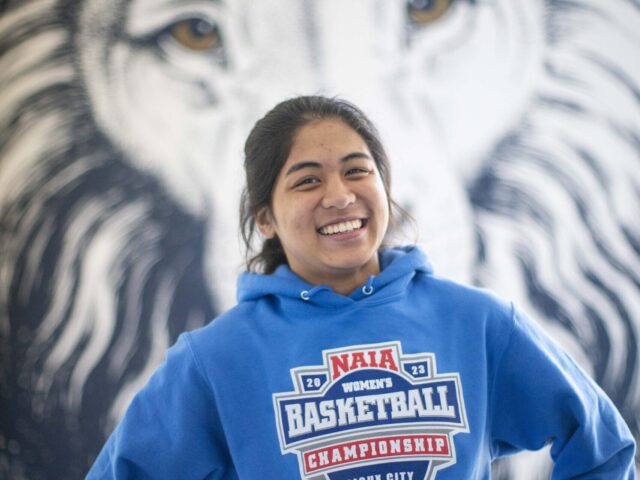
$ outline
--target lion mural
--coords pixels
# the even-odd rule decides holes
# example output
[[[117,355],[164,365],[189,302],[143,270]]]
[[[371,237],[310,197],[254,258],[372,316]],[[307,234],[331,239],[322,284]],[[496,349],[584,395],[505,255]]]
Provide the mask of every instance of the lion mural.
[[[581,362],[613,399],[638,438],[640,434],[640,208],[640,5],[630,0],[339,0],[274,0],[255,2],[247,0],[4,0],[0,10],[0,478],[81,478],[114,424],[180,332],[203,325],[235,300],[232,279],[243,264],[237,236],[237,203],[242,181],[242,143],[253,122],[281,98],[304,93],[336,94],[352,100],[370,114],[383,133],[393,160],[395,197],[415,216],[438,273],[491,288],[519,303]],[[525,475],[516,464],[496,465],[496,477],[533,478],[546,468],[537,457]]]

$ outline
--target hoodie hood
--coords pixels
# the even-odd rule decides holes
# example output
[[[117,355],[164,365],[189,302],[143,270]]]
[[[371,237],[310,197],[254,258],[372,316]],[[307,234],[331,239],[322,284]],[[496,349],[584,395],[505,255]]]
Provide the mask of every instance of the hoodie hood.
[[[433,270],[430,262],[424,252],[418,246],[407,246],[388,249],[384,249],[379,252],[381,271],[378,275],[371,275],[367,281],[348,296],[341,295],[333,291],[328,285],[313,285],[305,281],[291,271],[287,265],[280,265],[273,274],[268,275],[246,272],[239,277],[237,289],[238,302],[252,301],[268,296],[276,296],[286,300],[329,307],[348,307],[357,302],[380,303],[387,301],[404,291],[409,283],[417,273],[432,274]]]

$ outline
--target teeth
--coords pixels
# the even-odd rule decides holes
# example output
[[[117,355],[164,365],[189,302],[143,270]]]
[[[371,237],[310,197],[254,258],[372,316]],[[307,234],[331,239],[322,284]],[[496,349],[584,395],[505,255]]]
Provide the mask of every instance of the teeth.
[[[363,222],[359,219],[355,220],[329,225],[324,227],[320,229],[320,233],[326,235],[330,235],[338,233],[343,233],[353,231],[361,228]]]

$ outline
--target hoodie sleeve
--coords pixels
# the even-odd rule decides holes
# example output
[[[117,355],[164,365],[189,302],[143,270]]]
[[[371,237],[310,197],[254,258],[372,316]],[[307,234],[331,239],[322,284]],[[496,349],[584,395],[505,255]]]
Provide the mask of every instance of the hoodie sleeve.
[[[605,393],[587,376],[573,360],[550,339],[538,326],[514,309],[512,315],[513,325],[509,340],[496,371],[491,396],[491,409],[489,413],[491,429],[491,444],[494,457],[508,454],[522,449],[537,450],[551,442],[551,455],[554,461],[553,479],[594,478],[634,479],[634,440],[621,416]]]
[[[131,403],[124,417],[107,441],[86,478],[90,480],[101,479],[221,479],[230,480],[236,478],[226,446],[212,391],[201,371],[188,339],[188,333],[181,336],[175,346],[168,350],[165,361]]]

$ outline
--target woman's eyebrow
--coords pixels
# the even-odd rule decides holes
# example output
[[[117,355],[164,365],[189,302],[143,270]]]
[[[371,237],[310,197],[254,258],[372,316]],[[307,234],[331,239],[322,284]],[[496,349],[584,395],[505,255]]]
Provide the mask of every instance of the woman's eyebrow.
[[[321,163],[313,161],[302,161],[298,163],[291,166],[285,173],[285,177],[293,173],[306,168],[313,168],[318,169],[322,168]],[[343,163],[356,159],[366,159],[373,160],[370,155],[364,152],[353,152],[346,155],[340,159],[340,162]]]
[[[339,160],[343,163],[354,159],[366,159],[373,160],[371,156],[368,154],[364,152],[360,152],[356,151],[358,152],[353,152],[348,154],[343,157]]]
[[[295,164],[288,169],[285,175],[285,177],[295,172],[305,168],[321,168],[321,164],[317,162],[309,161],[304,161],[296,164]]]

